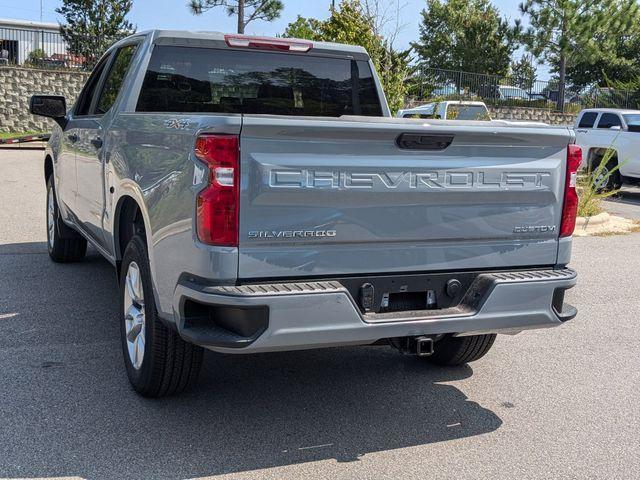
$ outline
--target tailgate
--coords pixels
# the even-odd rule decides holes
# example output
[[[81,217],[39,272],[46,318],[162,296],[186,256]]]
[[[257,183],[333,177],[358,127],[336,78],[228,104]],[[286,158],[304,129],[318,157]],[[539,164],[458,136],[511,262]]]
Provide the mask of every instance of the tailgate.
[[[485,122],[438,122],[437,126],[412,120],[347,118],[323,119],[245,116],[241,134],[241,173],[239,278],[264,278],[317,277],[370,273],[414,272],[552,265],[556,263],[565,174],[567,146],[573,139],[567,128],[503,126]],[[402,135],[404,148],[398,147],[397,139]]]

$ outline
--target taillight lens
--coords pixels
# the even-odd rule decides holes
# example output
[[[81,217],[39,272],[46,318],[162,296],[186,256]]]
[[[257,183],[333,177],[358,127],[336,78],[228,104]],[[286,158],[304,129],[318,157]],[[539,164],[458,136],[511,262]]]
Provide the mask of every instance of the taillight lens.
[[[197,234],[200,241],[207,244],[222,246],[238,246],[239,198],[239,140],[237,135],[204,134],[197,137],[195,152],[196,157],[207,164],[210,172],[208,186],[197,195]]]
[[[580,147],[576,145],[569,145],[568,147],[566,176],[561,226],[560,229],[560,237],[568,237],[572,235],[575,229],[576,220],[579,200],[576,188],[578,172],[582,159],[582,151]]]

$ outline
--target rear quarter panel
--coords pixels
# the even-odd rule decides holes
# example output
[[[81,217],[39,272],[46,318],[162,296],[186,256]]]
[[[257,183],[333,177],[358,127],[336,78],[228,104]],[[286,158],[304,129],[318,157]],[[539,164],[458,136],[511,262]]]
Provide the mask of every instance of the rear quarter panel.
[[[168,114],[125,113],[118,116],[110,128],[107,140],[110,156],[105,175],[108,185],[114,185],[115,192],[108,199],[107,209],[111,218],[105,224],[111,226],[107,234],[116,247],[115,233],[119,206],[126,197],[132,197],[142,208],[145,221],[151,269],[159,308],[165,317],[172,317],[171,302],[176,284],[183,273],[217,280],[221,283],[234,284],[237,274],[237,249],[205,246],[197,241],[194,224],[196,195],[202,188],[207,179],[197,175],[194,183],[194,173],[199,162],[193,155],[196,137],[199,131],[240,134],[241,117],[237,116],[203,116]]]

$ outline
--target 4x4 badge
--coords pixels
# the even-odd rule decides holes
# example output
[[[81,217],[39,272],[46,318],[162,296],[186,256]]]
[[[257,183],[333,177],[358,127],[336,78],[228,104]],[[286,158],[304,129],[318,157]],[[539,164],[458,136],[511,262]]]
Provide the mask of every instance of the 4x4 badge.
[[[165,120],[164,123],[165,127],[171,129],[183,130],[188,129],[191,123],[189,120],[181,119],[168,119],[170,120]]]

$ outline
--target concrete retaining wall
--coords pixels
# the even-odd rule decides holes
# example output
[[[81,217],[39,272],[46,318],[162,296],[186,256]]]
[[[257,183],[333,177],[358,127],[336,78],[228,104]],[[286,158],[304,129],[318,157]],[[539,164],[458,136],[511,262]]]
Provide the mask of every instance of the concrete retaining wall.
[[[519,121],[532,121],[541,122],[554,125],[573,125],[577,116],[576,114],[565,114],[544,109],[521,107],[500,107],[488,106],[491,118],[495,119]]]
[[[0,67],[0,132],[21,133],[29,131],[46,132],[51,130],[54,121],[41,117],[32,116],[28,112],[28,104],[30,96],[36,93],[54,94],[65,95],[68,105],[72,104],[81,90],[88,76],[86,72],[57,71],[15,67]]]

